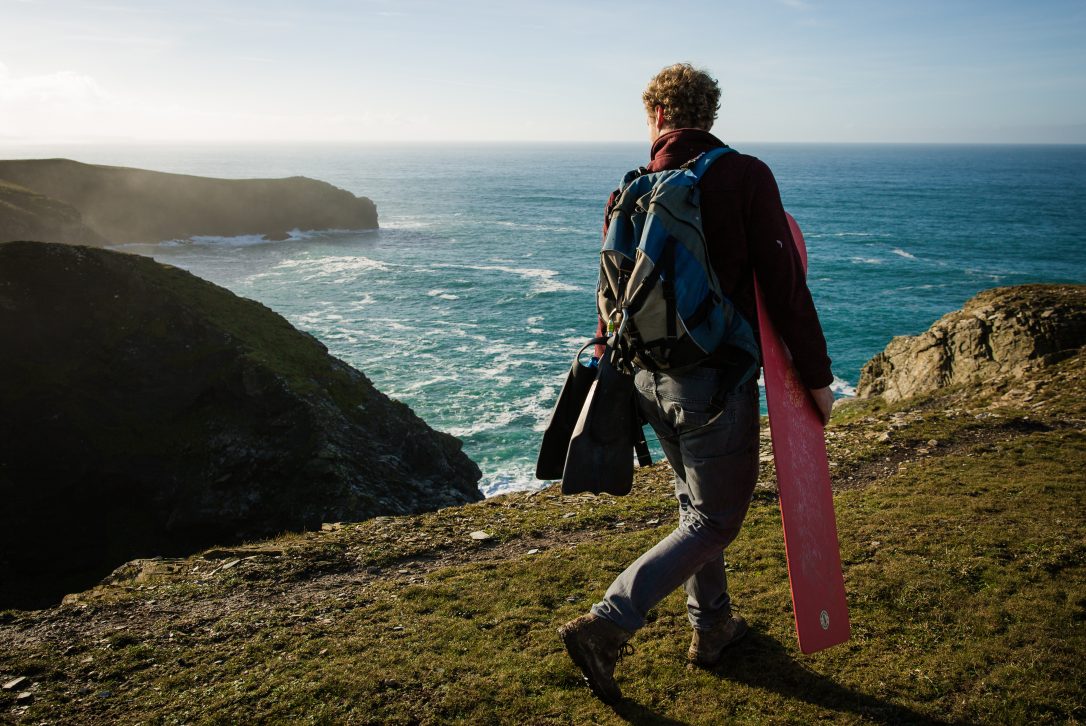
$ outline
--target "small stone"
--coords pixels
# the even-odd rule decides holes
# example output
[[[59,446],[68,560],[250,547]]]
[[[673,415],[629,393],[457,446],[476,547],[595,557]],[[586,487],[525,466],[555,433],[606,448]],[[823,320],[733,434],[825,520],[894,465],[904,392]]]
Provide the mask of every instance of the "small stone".
[[[329,648],[324,648],[319,651],[318,655],[321,656],[327,655],[328,651],[329,653]]]
[[[29,701],[32,697],[32,693],[28,691],[24,691],[17,694],[15,700],[18,702],[22,702]]]
[[[18,687],[22,684],[27,681],[27,677],[17,677],[13,679],[6,682],[2,685],[3,690],[12,690]]]
[[[563,514],[562,518],[565,519],[572,518],[576,516],[576,512],[568,512],[564,514]]]
[[[225,570],[230,569],[236,566],[242,560],[238,559],[235,559],[229,562],[228,562],[221,567],[221,570]]]
[[[491,539],[492,535],[486,532],[481,530],[477,530],[470,533],[470,538],[479,541],[483,541]]]
[[[654,518],[647,521],[648,526],[649,525],[656,525],[660,522],[659,518]]]
[[[878,437],[877,441],[881,443],[885,443],[890,441],[891,437],[889,432],[884,432]]]
[[[537,548],[533,548],[533,549],[528,550],[527,554],[530,555],[538,554],[541,551]]]
[[[934,439],[930,439],[926,444],[930,447],[934,447],[938,445],[938,440]]]
[[[397,625],[392,628],[393,631],[403,631],[404,629],[405,628],[401,625]]]

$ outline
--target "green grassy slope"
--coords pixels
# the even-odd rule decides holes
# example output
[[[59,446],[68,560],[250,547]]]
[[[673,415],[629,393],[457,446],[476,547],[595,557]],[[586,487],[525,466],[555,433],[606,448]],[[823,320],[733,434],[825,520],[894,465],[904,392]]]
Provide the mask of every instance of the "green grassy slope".
[[[50,611],[0,614],[0,676],[27,680],[0,694],[0,716],[26,722],[133,723],[351,722],[356,723],[773,723],[1076,722],[1085,718],[1086,586],[1086,359],[1081,353],[1031,378],[978,393],[957,388],[893,407],[861,401],[837,410],[828,433],[837,491],[836,506],[853,632],[850,642],[812,656],[801,655],[795,643],[779,515],[770,470],[765,471],[743,532],[727,553],[733,594],[753,630],[715,671],[687,670],[683,658],[690,635],[681,591],[661,603],[616,672],[627,702],[613,710],[593,698],[559,645],[554,628],[585,611],[618,571],[675,524],[666,466],[643,471],[630,498],[561,497],[557,490],[506,496],[426,515],[372,520],[179,560],[133,563],[107,584]]]

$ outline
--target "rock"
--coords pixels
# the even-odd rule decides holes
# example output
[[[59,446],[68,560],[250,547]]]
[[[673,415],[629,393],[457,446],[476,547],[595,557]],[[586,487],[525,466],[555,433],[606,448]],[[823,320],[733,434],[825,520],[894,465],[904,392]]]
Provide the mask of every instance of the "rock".
[[[265,235],[270,239],[285,239],[291,229],[372,229],[378,226],[376,207],[372,201],[321,181],[300,177],[277,179],[219,179],[120,167],[87,164],[65,159],[0,161],[0,180],[35,195],[31,205],[23,193],[18,214],[11,213],[0,203],[0,242],[31,239],[94,245],[185,239],[195,236]],[[9,193],[0,185],[0,202]]]
[[[1024,285],[986,290],[968,301],[962,309],[945,315],[926,332],[916,336],[894,337],[886,349],[863,366],[857,391],[857,398],[882,397],[890,403],[952,385],[971,384],[993,387],[995,381],[1022,377],[1033,366],[1047,366],[1076,354],[1086,342],[1086,285]]]
[[[470,532],[470,538],[479,541],[483,541],[491,539],[493,535],[481,530]]]
[[[432,430],[407,407],[377,391],[365,375],[329,355],[323,345],[265,307],[187,273],[140,256],[67,245],[17,242],[0,244],[0,513],[0,608],[48,605],[95,583],[124,562],[140,558],[184,556],[214,545],[227,546],[292,530],[316,530],[325,522],[354,522],[378,515],[408,514],[483,499],[476,485],[481,475],[454,437]]]
[[[20,676],[22,677],[17,677],[6,682],[2,685],[3,690],[8,690],[8,691],[16,689],[28,680],[26,676]]]

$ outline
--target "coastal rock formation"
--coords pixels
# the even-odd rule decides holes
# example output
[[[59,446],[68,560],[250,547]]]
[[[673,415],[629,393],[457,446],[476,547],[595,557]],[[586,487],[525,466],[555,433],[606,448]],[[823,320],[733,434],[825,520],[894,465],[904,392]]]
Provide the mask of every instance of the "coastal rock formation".
[[[277,179],[218,179],[129,168],[87,164],[65,159],[0,161],[0,180],[19,186],[77,211],[90,234],[70,234],[61,229],[58,236],[17,235],[18,227],[6,220],[8,209],[0,203],[0,242],[26,238],[84,244],[152,242],[201,236],[231,236],[261,234],[273,239],[284,239],[292,229],[372,229],[378,226],[376,207],[372,201],[321,181],[300,177]]]
[[[968,301],[961,310],[946,314],[921,335],[894,337],[886,348],[863,366],[857,392],[859,398],[878,396],[893,402],[955,384],[981,383],[995,379],[1019,377],[1031,367],[1049,365],[1074,355],[1086,344],[1086,285],[1024,285],[986,290]]]
[[[139,557],[187,554],[203,547],[386,514],[413,513],[481,499],[478,467],[462,453],[459,440],[431,429],[406,406],[379,393],[362,373],[329,355],[322,344],[265,307],[182,271],[140,256],[59,244],[13,242],[0,244],[0,546],[0,607],[47,604],[93,583],[125,561]]]

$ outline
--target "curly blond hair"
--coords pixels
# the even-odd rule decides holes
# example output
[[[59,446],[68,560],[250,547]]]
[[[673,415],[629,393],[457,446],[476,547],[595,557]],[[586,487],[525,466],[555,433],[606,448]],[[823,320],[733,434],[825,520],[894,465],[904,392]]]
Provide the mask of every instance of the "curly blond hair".
[[[670,128],[695,128],[710,130],[719,110],[721,93],[717,81],[704,70],[696,68],[688,63],[677,63],[664,68],[651,79],[642,96],[647,112],[653,116],[658,105],[663,108],[666,125]]]

